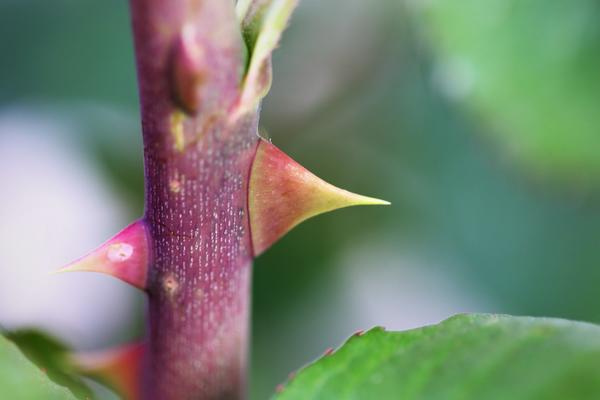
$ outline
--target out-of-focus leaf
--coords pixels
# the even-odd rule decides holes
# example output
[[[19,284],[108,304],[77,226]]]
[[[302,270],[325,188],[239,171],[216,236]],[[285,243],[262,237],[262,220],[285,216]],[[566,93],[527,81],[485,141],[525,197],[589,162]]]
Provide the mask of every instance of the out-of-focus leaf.
[[[16,345],[4,337],[0,335],[0,397],[4,399],[17,400],[30,400],[34,399],[55,400],[75,400],[76,398],[67,388],[59,385],[49,378],[45,371],[39,367],[35,365],[18,349]]]
[[[66,346],[56,339],[41,332],[33,330],[22,330],[9,333],[5,336],[10,340],[17,345],[25,356],[42,370],[43,370],[47,377],[59,385],[69,388],[74,395],[80,399],[91,399],[93,396],[90,390],[77,375],[68,361],[69,350]]]
[[[354,335],[337,351],[320,359],[299,372],[275,397],[279,400],[298,399],[398,399],[407,400],[420,399],[435,400],[462,399],[512,399],[579,400],[600,398],[600,327],[590,324],[551,319],[489,315],[459,315],[433,326],[402,332],[387,332],[381,328],[375,328],[362,335]]]
[[[597,108],[600,103],[600,23],[600,3],[595,0],[575,0],[567,2],[560,0],[450,0],[424,2],[420,16],[438,59],[436,79],[451,96],[464,100],[484,119],[494,135],[498,137],[507,149],[526,164],[544,175],[552,174],[561,178],[579,181],[600,181],[600,115]]]

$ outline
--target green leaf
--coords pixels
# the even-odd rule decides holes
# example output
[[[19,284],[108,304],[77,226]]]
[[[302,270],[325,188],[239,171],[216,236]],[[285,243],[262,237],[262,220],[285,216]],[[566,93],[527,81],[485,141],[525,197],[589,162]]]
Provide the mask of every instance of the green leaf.
[[[4,337],[0,335],[0,397],[4,399],[17,400],[30,400],[34,399],[55,400],[75,400],[76,398],[68,389],[52,381],[44,371],[27,359],[27,357],[18,349],[16,345]]]
[[[258,103],[269,91],[272,79],[271,55],[277,45],[294,9],[298,5],[298,0],[250,0],[238,2],[237,13],[240,20],[243,37],[248,49],[249,61],[243,84],[240,102],[240,113],[255,107]]]
[[[475,113],[485,121],[491,134],[524,164],[543,175],[557,176],[562,179],[600,182],[600,151],[599,128],[600,80],[597,75],[600,68],[600,3],[596,0],[572,0],[566,3],[562,0],[450,0],[426,2],[418,19],[423,22],[438,64],[436,76],[444,88],[460,100],[464,100]]]
[[[7,338],[17,345],[24,355],[46,373],[51,380],[60,385],[69,388],[74,395],[80,399],[89,399],[93,397],[92,393],[85,383],[79,377],[68,359],[70,352],[69,348],[57,339],[41,332],[34,330],[22,330],[11,332],[6,334]]]
[[[301,399],[383,399],[463,400],[502,399],[579,400],[600,398],[600,327],[596,325],[552,319],[490,315],[458,315],[436,325],[403,332],[387,332],[381,328],[375,328],[360,336],[354,335],[337,351],[320,359],[302,370],[274,397],[278,400]]]

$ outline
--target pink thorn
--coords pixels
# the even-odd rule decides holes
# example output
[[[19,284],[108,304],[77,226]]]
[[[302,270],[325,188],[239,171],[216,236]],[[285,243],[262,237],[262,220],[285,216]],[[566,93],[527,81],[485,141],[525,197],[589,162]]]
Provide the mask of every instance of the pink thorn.
[[[147,273],[149,261],[149,249],[147,237],[147,230],[143,219],[133,223],[119,233],[111,239],[92,252],[56,272],[66,272],[77,271],[98,272],[110,275],[141,289],[145,289]]]
[[[282,393],[285,388],[283,384],[278,384],[275,389],[277,393]]]
[[[330,355],[334,352],[334,349],[330,347],[326,349],[323,355],[325,356],[329,356]]]

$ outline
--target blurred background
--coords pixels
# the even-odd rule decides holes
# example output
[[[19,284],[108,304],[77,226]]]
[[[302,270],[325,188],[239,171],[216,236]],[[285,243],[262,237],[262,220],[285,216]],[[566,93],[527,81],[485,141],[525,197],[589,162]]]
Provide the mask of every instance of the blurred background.
[[[263,134],[319,176],[344,188],[392,201],[392,207],[346,209],[317,218],[298,227],[255,262],[253,310],[252,398],[265,399],[292,371],[358,330],[380,325],[397,330],[433,323],[459,312],[490,312],[559,317],[600,322],[600,3],[595,0],[303,0],[274,58],[274,85],[263,109]],[[142,333],[143,297],[124,284],[96,274],[53,276],[47,273],[91,249],[142,213],[143,195],[141,142],[134,63],[126,0],[0,0],[0,325],[8,329],[33,326],[44,328],[79,349],[95,349],[135,339]]]

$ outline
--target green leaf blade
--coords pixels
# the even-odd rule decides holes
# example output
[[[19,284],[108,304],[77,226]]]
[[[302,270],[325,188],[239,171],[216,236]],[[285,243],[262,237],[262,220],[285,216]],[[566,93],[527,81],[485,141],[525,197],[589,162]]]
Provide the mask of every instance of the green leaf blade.
[[[44,371],[29,361],[25,355],[20,352],[16,345],[4,337],[0,335],[0,392],[2,398],[14,400],[29,400],[33,399],[56,400],[76,400],[76,397],[66,388],[57,384],[50,380]]]
[[[42,369],[50,380],[61,386],[68,388],[76,398],[86,400],[93,398],[93,393],[80,377],[70,361],[71,351],[68,347],[57,339],[47,334],[37,330],[29,329],[25,329],[6,333],[6,338],[13,342],[24,355],[40,369]]]
[[[353,336],[336,352],[319,360],[302,370],[275,398],[279,400],[300,399],[363,399],[367,398],[412,400],[419,399],[600,399],[600,326],[561,320],[491,315],[459,315],[436,325],[404,332],[387,332],[380,328],[373,329],[360,336]]]
[[[251,0],[239,2],[236,11],[241,22],[242,33],[248,50],[249,60],[245,77],[243,82],[238,113],[242,113],[254,108],[269,91],[272,80],[272,74],[271,57],[290,18],[293,11],[298,4],[298,0]]]

